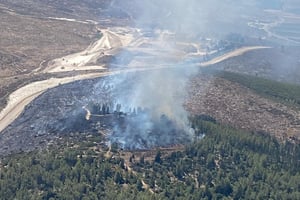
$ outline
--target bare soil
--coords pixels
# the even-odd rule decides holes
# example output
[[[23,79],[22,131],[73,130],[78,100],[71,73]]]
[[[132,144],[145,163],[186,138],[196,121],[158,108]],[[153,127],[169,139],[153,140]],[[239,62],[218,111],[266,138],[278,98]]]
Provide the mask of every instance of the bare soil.
[[[258,95],[249,89],[237,84],[221,78],[206,77],[196,76],[191,82],[190,92],[190,97],[187,101],[186,106],[191,113],[196,115],[203,114],[211,116],[217,120],[217,121],[235,128],[251,131],[268,133],[275,136],[280,139],[300,140],[300,111],[272,101],[264,98]]]
[[[32,71],[40,67],[45,67],[49,60],[83,50],[92,42],[99,38],[99,34],[98,31],[93,24],[91,24],[58,20],[20,14],[11,9],[4,6],[0,3],[0,27],[0,84],[0,109],[2,110],[10,93],[25,84],[37,79],[40,80],[46,77],[48,75],[40,75],[37,77],[33,76]]]
[[[55,58],[85,49],[89,44],[97,38],[97,31],[94,25],[74,22],[69,22],[56,20],[37,18],[34,17],[21,15],[14,13],[1,12],[0,8],[0,15],[1,19],[0,24],[1,28],[0,33],[0,57],[2,58],[0,64],[0,71],[1,69],[0,77],[4,77],[17,75],[27,73],[38,67],[43,61],[47,61]]]
[[[300,47],[294,46],[286,46],[282,45],[273,48],[247,52],[242,56],[232,58],[225,60],[221,63],[216,66],[228,71],[258,76],[285,82],[289,82],[295,84],[300,84]]]

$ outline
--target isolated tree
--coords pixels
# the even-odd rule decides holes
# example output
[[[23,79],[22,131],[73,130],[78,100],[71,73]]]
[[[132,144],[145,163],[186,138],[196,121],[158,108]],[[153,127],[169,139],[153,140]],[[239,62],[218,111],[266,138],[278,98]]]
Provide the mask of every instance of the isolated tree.
[[[114,178],[114,182],[117,184],[124,184],[124,180],[122,174],[120,172],[116,172]]]
[[[224,181],[224,182],[222,181],[221,183],[216,186],[215,192],[218,193],[219,193],[225,196],[229,196],[233,191],[233,189],[231,185],[228,181]]]
[[[136,185],[138,191],[143,191],[143,185],[141,180],[139,179],[138,178]]]
[[[154,161],[158,163],[161,163],[162,162],[161,157],[161,152],[162,151],[158,150],[155,157]]]
[[[140,164],[144,164],[145,162],[145,160],[143,159],[145,159],[143,154],[140,158]]]
[[[104,104],[103,103],[102,107],[101,111],[102,109],[102,114],[105,115],[106,113],[106,105]]]
[[[116,108],[116,112],[119,113],[121,112],[121,104],[117,104]]]

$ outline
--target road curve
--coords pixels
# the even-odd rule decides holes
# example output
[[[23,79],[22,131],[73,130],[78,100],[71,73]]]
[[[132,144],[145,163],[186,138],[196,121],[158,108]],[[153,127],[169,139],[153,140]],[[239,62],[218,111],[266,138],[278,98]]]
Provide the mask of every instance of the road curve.
[[[93,73],[62,78],[53,78],[46,80],[42,81],[34,82],[23,87],[15,91],[9,96],[9,100],[6,106],[0,113],[0,132],[2,131],[9,125],[23,112],[24,108],[40,95],[49,89],[53,88],[60,85],[80,80],[89,79],[107,76],[120,73],[133,72],[140,71],[157,70],[161,69],[172,68],[172,66],[160,66],[158,67],[149,68],[147,67],[140,67],[121,70],[114,71],[110,71],[98,73]],[[243,47],[215,58],[209,61],[203,63],[199,63],[199,67],[207,67],[211,65],[219,63],[230,58],[238,56],[253,50],[270,48],[271,47],[255,46],[250,47]]]
[[[9,100],[6,106],[0,113],[0,132],[6,128],[10,124],[22,113],[26,105],[30,103],[36,98],[47,90],[63,84],[69,83],[74,81],[87,79],[104,76],[111,73],[104,72],[102,73],[96,73],[76,76],[72,77],[58,78],[53,78],[46,80],[42,81],[34,82],[23,87],[15,91],[9,96]]]
[[[203,67],[204,67],[216,64],[228,59],[234,57],[242,55],[247,52],[255,50],[264,49],[268,49],[272,47],[262,46],[246,46],[248,47],[243,47],[232,51],[225,54],[212,59],[206,62],[200,63],[199,65]]]

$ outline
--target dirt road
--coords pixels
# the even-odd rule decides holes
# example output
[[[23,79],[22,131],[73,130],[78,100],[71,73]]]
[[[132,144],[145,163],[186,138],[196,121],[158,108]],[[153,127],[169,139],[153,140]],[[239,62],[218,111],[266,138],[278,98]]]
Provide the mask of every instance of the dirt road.
[[[20,115],[26,106],[42,93],[51,88],[64,84],[80,80],[106,76],[119,73],[123,73],[150,70],[156,70],[175,67],[170,65],[164,65],[166,66],[148,67],[141,66],[127,69],[97,73],[89,73],[70,77],[58,78],[52,78],[47,80],[35,82],[27,85],[17,90],[10,95],[7,106],[0,112],[0,132],[6,128],[10,124]],[[89,66],[90,63],[104,54],[114,54],[120,48],[128,45],[134,40],[130,31],[119,28],[120,29],[108,30],[102,30],[103,36],[101,39],[92,44],[84,51],[53,60],[42,73],[56,73],[77,70],[86,70],[103,69],[103,66]],[[215,58],[204,63],[200,63],[199,66],[204,67],[212,65],[253,50],[268,48],[269,47],[257,46],[251,47],[244,47]]]
[[[128,45],[133,39],[133,35],[129,32],[125,32],[123,29],[119,28],[118,30],[109,30],[111,29],[100,30],[103,36],[99,40],[93,43],[87,48],[83,51],[62,57],[62,58],[55,59],[51,61],[43,72],[46,73],[54,73],[75,71],[94,70],[99,70],[105,69],[105,65],[97,65],[97,60],[104,56],[116,54],[116,51],[123,47]]]
[[[27,105],[31,102],[37,97],[44,92],[49,89],[60,85],[72,82],[78,80],[88,79],[98,77],[105,76],[113,73],[106,72],[102,72],[104,73],[97,73],[82,75],[80,75],[72,77],[58,78],[54,78],[42,81],[35,82],[27,85],[19,89],[14,92],[9,96],[9,100],[7,106],[1,111],[0,116],[0,132],[4,129],[10,124],[21,114],[25,107]]]
[[[247,47],[244,47],[234,50],[223,55],[217,57],[209,61],[198,64],[203,67],[204,67],[216,64],[233,57],[239,56],[245,53],[250,51],[262,49],[267,49],[271,47],[261,46],[251,46]]]
[[[70,77],[58,78],[53,78],[46,80],[42,81],[34,82],[23,87],[13,92],[9,97],[8,103],[4,109],[0,112],[0,132],[6,128],[10,124],[21,114],[26,106],[30,103],[37,97],[49,89],[56,87],[60,85],[80,80],[96,78],[122,73],[127,73],[139,71],[152,70],[159,69],[161,68],[138,68],[136,69],[131,69],[111,71],[104,72],[98,73],[92,73],[74,76]]]

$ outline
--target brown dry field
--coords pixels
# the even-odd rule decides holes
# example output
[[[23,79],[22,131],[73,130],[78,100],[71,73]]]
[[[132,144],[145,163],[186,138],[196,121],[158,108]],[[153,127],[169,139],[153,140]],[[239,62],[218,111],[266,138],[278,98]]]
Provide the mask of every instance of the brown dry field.
[[[112,0],[83,0],[79,1],[59,0],[0,0],[0,74],[0,111],[4,108],[9,94],[19,88],[31,82],[38,80],[43,80],[49,78],[50,74],[33,73],[33,71],[47,66],[47,62],[53,59],[84,50],[90,44],[101,37],[97,28],[108,26],[112,23],[116,25],[129,23],[125,12],[121,15],[110,16],[107,8],[110,4]],[[52,17],[74,19],[78,21],[90,22],[88,23],[83,23],[50,19]],[[70,76],[71,74],[50,75],[53,76]],[[100,22],[99,25],[95,25],[95,21]]]
[[[40,80],[45,78],[48,76],[43,74],[35,75],[31,72],[41,66],[45,66],[49,60],[83,50],[92,42],[99,38],[99,34],[96,29],[95,25],[75,22],[70,22],[48,19],[47,18],[24,15],[7,10],[0,6],[0,27],[0,83],[0,109],[3,108],[9,93],[22,86],[34,80]]]
[[[0,13],[1,20],[0,23],[1,28],[0,31],[0,53],[1,61],[0,65],[1,73],[0,78],[27,73],[36,68],[44,61],[47,61],[70,53],[80,51],[90,44],[89,43],[95,39],[96,35],[96,29],[91,25],[82,24],[82,23],[58,21],[59,20],[42,19],[15,14],[4,13]]]
[[[111,0],[72,0],[74,1],[66,0],[50,0],[52,1],[46,0],[0,0],[0,4],[4,7],[10,8],[21,14],[39,17],[62,17],[80,19],[90,19],[92,20],[99,19],[99,16],[105,14],[105,8],[107,8],[111,2]]]
[[[210,77],[196,76],[190,81],[189,94],[190,98],[187,101],[185,106],[188,111],[194,115],[198,115],[202,114],[211,116],[221,123],[235,128],[244,130],[271,134],[281,140],[285,140],[300,141],[300,113],[299,109],[295,109],[262,97],[257,94],[253,91],[236,83],[217,77]]]

